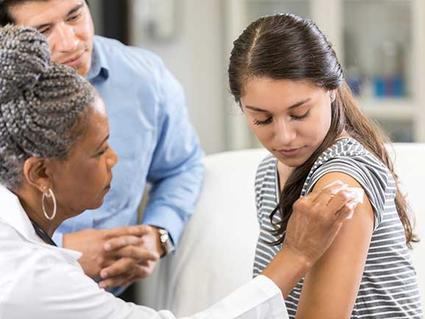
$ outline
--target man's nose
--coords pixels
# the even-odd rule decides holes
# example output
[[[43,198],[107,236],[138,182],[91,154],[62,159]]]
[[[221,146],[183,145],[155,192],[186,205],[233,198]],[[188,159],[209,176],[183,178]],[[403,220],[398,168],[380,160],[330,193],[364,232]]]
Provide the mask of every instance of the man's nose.
[[[67,23],[62,23],[57,25],[54,31],[53,37],[51,37],[51,49],[52,53],[58,52],[59,53],[63,53],[75,51],[78,46],[79,42],[78,36],[77,38],[74,27],[66,24]]]

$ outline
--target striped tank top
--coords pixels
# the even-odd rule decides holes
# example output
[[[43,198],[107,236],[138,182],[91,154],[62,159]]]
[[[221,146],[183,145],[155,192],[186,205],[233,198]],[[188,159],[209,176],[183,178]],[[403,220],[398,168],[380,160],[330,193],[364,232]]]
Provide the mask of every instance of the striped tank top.
[[[382,162],[365,149],[359,142],[351,138],[345,138],[339,140],[319,156],[309,173],[303,186],[301,195],[308,194],[319,179],[329,172],[343,172],[354,178],[363,188],[374,210],[375,223],[367,258],[358,293],[351,316],[352,319],[379,318],[424,318],[416,278],[409,251],[405,243],[405,234],[395,206],[395,198],[396,186],[391,174]],[[254,266],[254,276],[258,276],[282,247],[269,244],[277,239],[272,233],[273,227],[270,221],[270,215],[273,209],[277,206],[279,197],[277,165],[277,159],[269,154],[259,165],[256,176],[255,187],[257,215],[260,226],[260,233],[257,245]],[[298,303],[304,282],[300,280],[285,300],[290,319],[295,318]],[[273,223],[279,222],[280,218],[275,213]]]

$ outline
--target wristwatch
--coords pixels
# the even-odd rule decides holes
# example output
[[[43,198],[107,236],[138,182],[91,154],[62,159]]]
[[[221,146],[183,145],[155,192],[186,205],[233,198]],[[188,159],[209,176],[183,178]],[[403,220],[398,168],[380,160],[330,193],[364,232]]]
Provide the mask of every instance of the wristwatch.
[[[168,231],[162,228],[158,228],[158,232],[159,232],[161,246],[164,252],[164,253],[161,257],[161,258],[169,254],[173,251],[175,250],[175,248],[171,238],[169,235]]]

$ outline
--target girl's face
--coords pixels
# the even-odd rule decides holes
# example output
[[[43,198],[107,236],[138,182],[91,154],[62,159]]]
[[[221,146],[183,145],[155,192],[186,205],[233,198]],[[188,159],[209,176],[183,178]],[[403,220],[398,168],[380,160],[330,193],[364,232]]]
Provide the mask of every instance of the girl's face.
[[[310,81],[276,80],[265,77],[254,77],[246,81],[241,100],[241,104],[250,128],[262,144],[284,165],[293,168],[298,167],[304,163],[320,145],[324,139],[330,127],[331,121],[331,103],[333,99],[333,91],[328,91],[315,85]]]

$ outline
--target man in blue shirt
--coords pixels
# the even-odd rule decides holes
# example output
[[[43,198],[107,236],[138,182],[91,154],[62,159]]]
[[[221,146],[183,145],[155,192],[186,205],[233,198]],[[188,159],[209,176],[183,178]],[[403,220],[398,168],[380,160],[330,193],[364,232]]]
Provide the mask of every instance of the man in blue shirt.
[[[12,23],[34,27],[46,36],[50,46],[52,61],[73,67],[81,75],[87,77],[96,88],[105,102],[109,117],[111,137],[110,142],[120,159],[113,171],[113,183],[102,207],[93,213],[87,213],[67,220],[56,232],[54,238],[58,245],[81,251],[83,255],[80,262],[86,274],[100,281],[101,287],[110,288],[124,286],[151,274],[158,258],[170,252],[177,243],[185,224],[192,213],[202,184],[203,167],[201,162],[203,154],[196,134],[189,121],[182,89],[179,84],[165,67],[160,59],[152,53],[141,49],[128,47],[115,40],[94,36],[92,19],[86,2],[82,0],[2,0],[0,4],[0,25]],[[147,181],[152,185],[147,205],[143,213],[142,223],[149,225],[149,234],[142,236],[127,226],[138,223],[137,209],[142,198]]]

